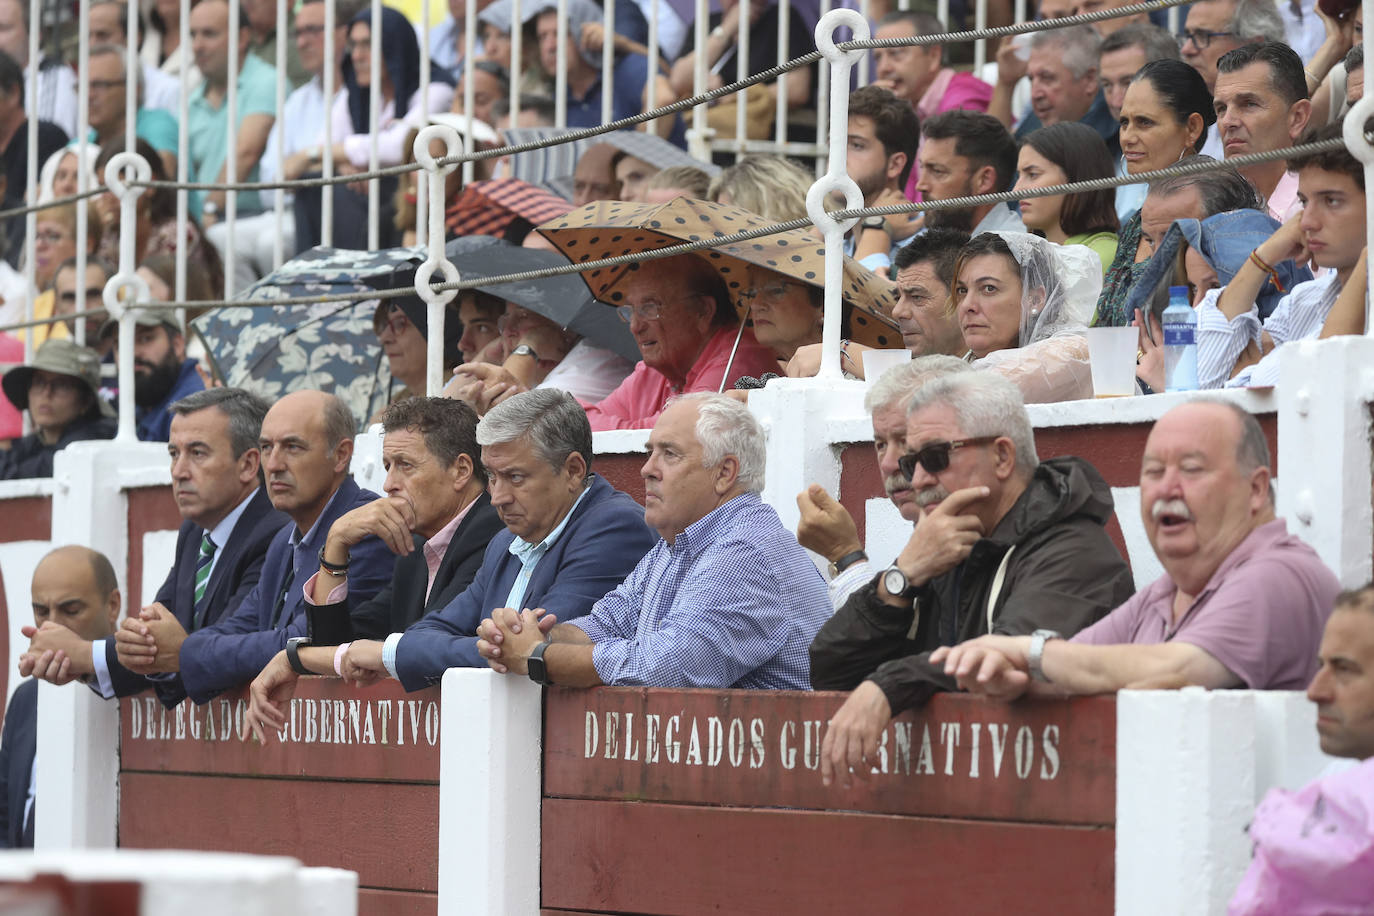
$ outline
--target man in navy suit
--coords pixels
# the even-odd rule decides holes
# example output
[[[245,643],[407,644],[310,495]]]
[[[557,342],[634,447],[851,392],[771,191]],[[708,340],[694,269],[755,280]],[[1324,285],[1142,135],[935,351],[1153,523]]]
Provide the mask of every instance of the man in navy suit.
[[[334,659],[341,656],[340,642],[356,638],[381,638],[404,629],[430,611],[445,606],[472,583],[491,539],[505,528],[485,489],[485,474],[476,437],[477,416],[469,405],[454,399],[414,397],[390,405],[382,415],[386,496],[339,517],[327,536],[319,572],[304,586],[313,646],[302,639],[274,657],[258,680],[295,680],[290,674],[335,674]],[[341,580],[333,573],[346,563],[353,546],[369,535],[380,537],[397,556],[391,583],[369,601],[353,602],[347,578]]]
[[[258,434],[268,406],[262,399],[239,388],[217,388],[197,392],[173,404],[169,444],[173,495],[183,520],[178,536],[174,564],[152,603],[124,620],[114,639],[97,639],[88,643],[69,633],[34,636],[34,648],[63,647],[72,660],[72,673],[93,678],[92,686],[105,697],[134,695],[152,686],[169,709],[186,696],[178,671],[179,649],[187,634],[233,612],[257,582],[268,545],[288,519],[273,509],[259,483]],[[158,651],[153,656],[144,652],[150,636]],[[120,644],[132,647],[122,658]]]
[[[51,551],[39,562],[32,579],[31,596],[36,632],[44,635],[55,629],[67,629],[85,643],[111,636],[120,611],[121,597],[114,571],[106,556],[83,546],[64,546]],[[6,714],[0,744],[0,848],[32,848],[34,833],[34,770],[36,751],[37,679],[25,680],[14,692]],[[31,649],[21,659],[37,675],[60,684],[72,680],[70,659],[62,648]]]
[[[555,389],[537,389],[514,396],[487,413],[475,430],[491,498],[507,530],[492,538],[473,583],[447,605],[384,640],[354,640],[340,660],[340,670],[347,679],[367,684],[383,676],[397,677],[409,691],[438,683],[447,667],[486,665],[476,651],[476,625],[498,607],[542,607],[562,621],[584,615],[599,598],[619,584],[658,538],[644,522],[642,507],[590,471],[593,438],[585,412],[571,395]],[[296,675],[266,672],[254,682],[250,721],[255,729],[278,728]]]
[[[266,413],[258,441],[269,501],[291,520],[270,543],[258,582],[233,612],[187,635],[179,650],[179,668],[187,695],[201,704],[220,692],[247,684],[286,643],[288,637],[305,635],[304,584],[319,567],[318,556],[330,527],[340,516],[377,498],[376,494],[362,489],[348,476],[355,421],[347,405],[336,396],[317,391],[299,391],[284,396]],[[359,602],[373,596],[390,579],[392,562],[384,542],[368,536],[352,548],[348,565],[350,592]],[[120,643],[120,658],[140,654],[150,658],[168,654],[151,631],[141,645]]]

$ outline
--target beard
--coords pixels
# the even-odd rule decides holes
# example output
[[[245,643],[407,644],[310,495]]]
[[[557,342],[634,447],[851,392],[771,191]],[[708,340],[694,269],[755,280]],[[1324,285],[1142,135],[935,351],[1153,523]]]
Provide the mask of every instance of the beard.
[[[925,215],[925,224],[931,228],[944,228],[957,230],[965,232],[972,232],[974,225],[972,209],[928,210]],[[970,182],[965,187],[950,197],[965,197],[972,196],[974,192]]]
[[[174,352],[169,352],[160,363],[136,362],[136,367],[146,368],[147,372],[135,374],[135,402],[137,406],[148,408],[158,406],[172,390],[180,373],[180,364]]]

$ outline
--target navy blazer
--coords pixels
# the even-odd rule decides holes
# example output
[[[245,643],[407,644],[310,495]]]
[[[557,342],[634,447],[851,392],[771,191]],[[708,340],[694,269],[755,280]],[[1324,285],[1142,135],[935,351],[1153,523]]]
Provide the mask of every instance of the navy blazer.
[[[345,513],[374,501],[378,495],[360,488],[350,476],[345,478],[306,537],[294,551],[289,541],[297,526],[288,523],[273,539],[267,551],[259,581],[234,612],[223,616],[218,622],[188,635],[180,651],[180,669],[186,692],[194,702],[202,704],[220,692],[248,684],[285,645],[288,638],[306,634],[304,583],[319,570],[317,555],[333,523]],[[394,556],[379,538],[369,536],[351,549],[348,578],[350,594],[362,601],[376,593],[390,580]],[[277,611],[283,592],[286,600]]]
[[[3,733],[0,737],[0,802],[0,848],[33,848],[33,824],[36,817],[36,799],[34,815],[25,824],[24,811],[29,791],[33,764],[36,752],[36,715],[37,679],[29,678],[17,687],[11,698],[4,720]]]
[[[585,615],[592,605],[624,580],[659,537],[644,522],[642,506],[598,476],[591,475],[588,492],[573,511],[563,532],[536,566],[522,602],[527,608],[543,607],[563,622]],[[508,550],[516,535],[507,530],[492,538],[473,583],[443,609],[432,612],[406,630],[396,647],[395,666],[401,683],[409,692],[439,683],[445,670],[451,667],[484,667],[487,662],[476,652],[476,627],[494,609],[504,606],[522,565]]]
[[[498,513],[491,504],[489,494],[484,490],[476,499],[450,540],[426,599],[429,569],[422,550],[424,539],[414,536],[415,550],[410,554],[396,559],[391,582],[370,600],[355,602],[351,584],[347,600],[354,638],[383,639],[391,633],[403,631],[430,611],[445,606],[472,583],[481,564],[487,547],[493,537],[505,530]],[[343,603],[319,606],[315,615],[343,612]]]
[[[290,523],[290,518],[272,507],[264,487],[258,487],[233,528],[227,543],[218,548],[218,556],[205,592],[202,627],[213,624],[223,617],[232,615],[258,582],[269,545],[277,534]],[[188,634],[193,632],[194,582],[201,540],[206,530],[188,520],[180,526],[175,554],[176,560],[154,600],[170,610]],[[106,662],[116,696],[133,695],[152,685],[164,706],[171,709],[185,698],[186,692],[179,673],[171,677],[153,679],[125,668],[117,659],[115,639],[105,639]]]

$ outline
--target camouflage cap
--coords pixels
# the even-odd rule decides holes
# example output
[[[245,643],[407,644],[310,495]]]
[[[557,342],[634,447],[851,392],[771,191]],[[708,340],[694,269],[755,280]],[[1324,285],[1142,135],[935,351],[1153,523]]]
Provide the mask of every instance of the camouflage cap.
[[[6,397],[17,409],[24,410],[28,408],[29,390],[34,373],[38,370],[76,378],[85,383],[95,397],[102,414],[111,417],[116,416],[115,412],[105,400],[99,396],[100,375],[100,358],[94,350],[79,345],[67,339],[49,339],[38,348],[32,363],[12,369],[0,379],[0,384]]]

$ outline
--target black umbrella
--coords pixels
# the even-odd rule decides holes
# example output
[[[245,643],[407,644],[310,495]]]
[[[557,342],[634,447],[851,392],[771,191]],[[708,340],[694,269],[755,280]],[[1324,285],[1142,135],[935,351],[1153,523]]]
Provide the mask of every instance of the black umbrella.
[[[595,301],[578,273],[478,286],[481,291],[528,309],[587,339],[593,345],[609,350],[635,363],[642,357],[627,325],[613,309]],[[446,246],[446,254],[458,269],[462,280],[475,280],[569,265],[567,257],[552,251],[524,248],[496,238],[484,236],[471,236],[450,241]]]

